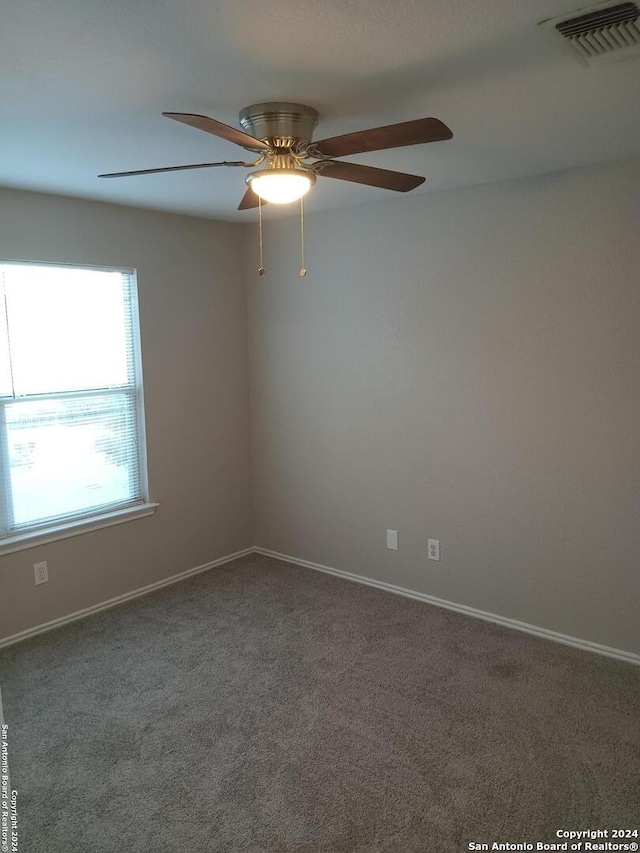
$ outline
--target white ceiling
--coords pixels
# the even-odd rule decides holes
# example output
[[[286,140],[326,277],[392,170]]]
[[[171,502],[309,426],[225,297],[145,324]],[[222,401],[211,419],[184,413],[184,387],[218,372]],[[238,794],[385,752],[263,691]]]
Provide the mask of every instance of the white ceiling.
[[[582,8],[582,0],[197,0],[3,0],[0,36],[0,185],[239,221],[255,219],[255,211],[235,211],[244,190],[244,169],[218,169],[110,180],[98,180],[97,173],[213,160],[244,159],[246,152],[228,142],[161,117],[161,111],[204,113],[236,127],[239,109],[255,102],[282,100],[306,103],[321,113],[316,139],[425,116],[437,116],[454,130],[452,141],[351,157],[353,161],[427,176],[427,183],[413,194],[548,172],[568,167],[640,155],[640,61],[629,61],[589,69],[570,57],[536,26],[539,21]],[[363,204],[393,196],[390,192],[323,178],[308,197],[308,211]]]

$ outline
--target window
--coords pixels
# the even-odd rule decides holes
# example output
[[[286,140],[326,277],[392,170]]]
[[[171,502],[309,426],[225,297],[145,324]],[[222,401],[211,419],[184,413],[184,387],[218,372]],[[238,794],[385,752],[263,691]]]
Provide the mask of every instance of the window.
[[[0,548],[5,540],[71,526],[119,510],[147,505],[142,396],[135,275],[127,271],[6,262],[0,262],[0,494]]]

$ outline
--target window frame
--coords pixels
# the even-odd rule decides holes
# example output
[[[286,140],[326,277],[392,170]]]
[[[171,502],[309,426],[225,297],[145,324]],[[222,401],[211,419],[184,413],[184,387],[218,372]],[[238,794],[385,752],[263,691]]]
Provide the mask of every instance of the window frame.
[[[75,513],[65,518],[55,518],[36,523],[14,526],[12,522],[13,511],[10,491],[0,495],[0,555],[51,542],[154,514],[159,505],[149,499],[145,412],[137,272],[135,268],[76,263],[24,260],[0,258],[0,266],[9,265],[82,270],[117,273],[129,278],[133,383],[118,387],[24,395],[0,396],[0,471],[10,472],[10,465],[6,416],[6,406],[16,402],[29,400],[82,399],[108,394],[133,396],[137,430],[136,437],[140,493],[139,498]],[[2,530],[9,530],[8,535],[2,535]],[[12,530],[6,523],[11,522]]]

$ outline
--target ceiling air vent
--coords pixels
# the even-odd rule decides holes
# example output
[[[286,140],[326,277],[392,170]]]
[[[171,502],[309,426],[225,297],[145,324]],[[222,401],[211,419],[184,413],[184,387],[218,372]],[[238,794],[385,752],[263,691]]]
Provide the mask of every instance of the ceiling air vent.
[[[556,38],[560,38],[569,51],[583,62],[589,65],[622,60],[640,56],[640,10],[634,1],[614,4],[602,4],[573,13],[571,17],[564,16],[542,22],[541,26],[550,31]]]

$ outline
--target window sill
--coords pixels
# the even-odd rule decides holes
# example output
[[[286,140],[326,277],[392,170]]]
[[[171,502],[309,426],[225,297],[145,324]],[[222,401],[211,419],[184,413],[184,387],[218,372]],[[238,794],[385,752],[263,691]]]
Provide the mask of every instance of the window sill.
[[[153,515],[158,507],[159,503],[142,503],[135,506],[108,512],[88,518],[78,519],[50,527],[45,530],[33,531],[16,534],[0,540],[0,556],[101,529],[145,517]]]

